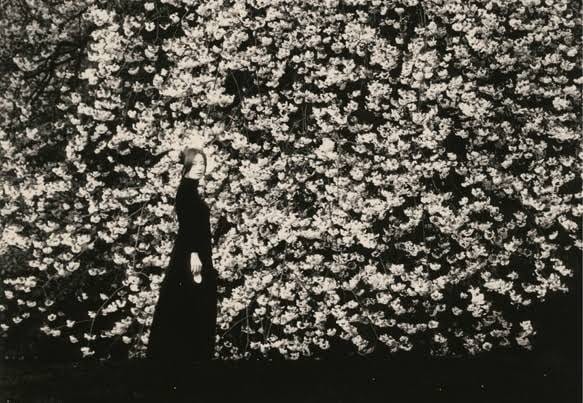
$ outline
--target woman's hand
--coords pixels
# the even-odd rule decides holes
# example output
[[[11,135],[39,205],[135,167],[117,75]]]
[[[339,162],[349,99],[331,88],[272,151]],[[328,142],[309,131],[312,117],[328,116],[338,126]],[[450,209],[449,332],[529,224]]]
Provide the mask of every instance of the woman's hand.
[[[190,264],[191,262],[191,271],[194,277],[194,281],[198,283],[200,283],[202,279],[201,280],[202,263],[198,255],[198,253],[194,252],[195,253],[191,253]]]

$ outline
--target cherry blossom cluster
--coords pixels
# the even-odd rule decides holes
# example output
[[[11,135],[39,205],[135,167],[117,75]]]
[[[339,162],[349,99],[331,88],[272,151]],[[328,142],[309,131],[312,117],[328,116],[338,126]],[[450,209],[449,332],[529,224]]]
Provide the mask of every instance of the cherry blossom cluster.
[[[16,7],[5,10],[13,22],[0,24],[8,48],[0,56],[10,62],[0,80],[0,145],[3,155],[0,254],[5,271],[0,298],[0,328],[7,340],[15,328],[28,325],[44,336],[66,339],[81,357],[109,357],[112,343],[122,343],[130,357],[143,357],[161,281],[170,257],[177,225],[172,203],[179,178],[178,152],[187,144],[200,144],[209,154],[209,171],[200,188],[210,207],[213,233],[221,217],[231,224],[213,246],[213,262],[220,276],[216,358],[321,356],[343,344],[360,355],[415,350],[437,355],[475,354],[505,347],[533,348],[537,326],[534,308],[556,294],[569,291],[581,249],[581,159],[581,15],[569,0],[393,0],[327,0],[321,8],[299,0],[249,0],[63,1],[57,6],[35,1],[29,14]]]

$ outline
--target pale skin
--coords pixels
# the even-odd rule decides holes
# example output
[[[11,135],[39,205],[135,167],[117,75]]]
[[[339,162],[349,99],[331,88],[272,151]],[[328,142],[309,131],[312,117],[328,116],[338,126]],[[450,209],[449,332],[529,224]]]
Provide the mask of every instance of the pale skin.
[[[199,180],[203,177],[205,172],[206,168],[202,155],[198,154],[194,158],[192,166],[189,172],[185,174],[185,178],[186,177]],[[191,269],[192,273],[196,280],[198,278],[198,282],[200,282],[200,278],[202,266],[202,263],[197,252],[192,252],[190,259],[191,265]]]

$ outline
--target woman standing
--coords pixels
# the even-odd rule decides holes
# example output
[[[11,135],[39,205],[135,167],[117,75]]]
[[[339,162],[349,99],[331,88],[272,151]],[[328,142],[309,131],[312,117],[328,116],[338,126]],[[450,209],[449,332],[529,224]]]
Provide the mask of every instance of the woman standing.
[[[217,275],[212,262],[212,245],[210,227],[210,209],[198,192],[199,181],[206,173],[207,161],[205,153],[197,148],[187,148],[180,154],[183,166],[180,183],[176,192],[175,206],[179,227],[170,262],[160,289],[159,297],[155,310],[149,338],[147,358],[175,360],[203,360],[212,359],[215,341],[217,308]]]

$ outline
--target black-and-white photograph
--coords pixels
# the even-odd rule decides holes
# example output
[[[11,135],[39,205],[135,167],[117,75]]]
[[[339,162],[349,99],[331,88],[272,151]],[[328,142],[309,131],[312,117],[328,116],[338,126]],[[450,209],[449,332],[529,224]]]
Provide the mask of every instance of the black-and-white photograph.
[[[582,402],[581,309],[583,234],[583,25],[582,2],[576,0],[7,0],[0,2],[0,395],[1,402],[309,402],[313,403],[438,402]]]

